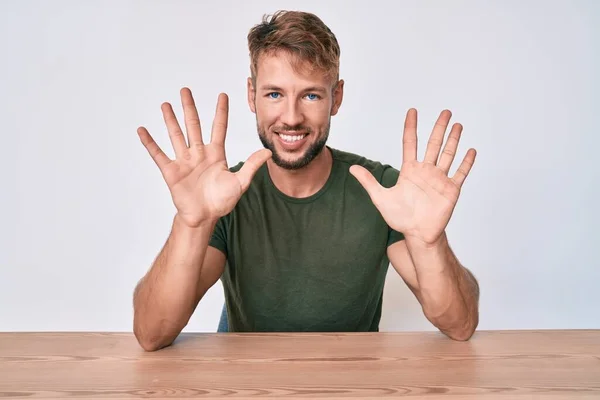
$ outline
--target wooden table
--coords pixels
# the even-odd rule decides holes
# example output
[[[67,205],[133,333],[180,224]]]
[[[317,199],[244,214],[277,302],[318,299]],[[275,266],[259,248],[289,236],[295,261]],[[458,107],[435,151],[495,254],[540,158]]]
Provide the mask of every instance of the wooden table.
[[[223,396],[234,399],[247,398],[358,398],[363,399],[405,397],[413,400],[422,399],[600,399],[600,330],[565,331],[478,331],[469,342],[452,341],[439,333],[259,334],[210,333],[182,334],[172,346],[152,353],[144,352],[130,333],[0,333],[0,398],[131,398],[138,397],[161,398],[213,398]]]

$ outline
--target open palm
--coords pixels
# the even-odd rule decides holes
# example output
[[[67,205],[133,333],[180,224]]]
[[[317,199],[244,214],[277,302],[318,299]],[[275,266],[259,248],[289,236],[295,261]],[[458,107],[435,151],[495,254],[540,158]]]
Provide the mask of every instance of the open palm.
[[[159,168],[171,193],[173,201],[179,215],[186,224],[193,227],[197,226],[203,221],[213,221],[230,212],[235,206],[244,192],[248,189],[253,176],[261,165],[271,156],[271,151],[264,149],[260,150],[251,155],[240,170],[235,173],[230,172],[227,165],[224,144],[227,129],[228,113],[228,98],[226,94],[220,94],[211,133],[211,140],[209,144],[204,144],[202,136],[200,121],[191,91],[184,87],[181,91],[181,97],[184,113],[187,136],[187,142],[170,104],[165,102],[161,108],[176,158],[172,160],[164,153],[144,127],[137,129],[140,139]]]
[[[440,157],[440,152],[444,141],[445,133],[451,117],[450,111],[446,110],[440,114],[429,140],[423,162],[417,161],[417,110],[409,109],[405,121],[403,139],[403,161],[397,183],[392,188],[385,188],[363,167],[357,165],[351,166],[350,171],[365,188],[374,203],[390,227],[402,233],[407,237],[415,238],[426,244],[434,244],[446,228],[458,200],[462,186],[474,162],[476,154],[475,149],[469,149],[458,169],[452,177],[447,176],[456,153],[462,130],[461,124],[454,124]]]

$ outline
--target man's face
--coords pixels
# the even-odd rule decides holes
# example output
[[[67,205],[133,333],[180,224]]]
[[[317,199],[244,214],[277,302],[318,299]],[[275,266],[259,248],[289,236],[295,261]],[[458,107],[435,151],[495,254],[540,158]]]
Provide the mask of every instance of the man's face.
[[[248,80],[248,101],[251,109],[256,115],[259,137],[264,146],[272,152],[273,161],[279,166],[286,169],[299,169],[309,164],[323,149],[328,138],[331,116],[336,114],[341,103],[343,91],[343,81],[339,81],[334,89],[331,77],[319,72],[303,73],[294,71],[288,55],[280,52],[274,55],[263,55],[259,60],[257,68],[256,86],[254,87],[250,78]]]

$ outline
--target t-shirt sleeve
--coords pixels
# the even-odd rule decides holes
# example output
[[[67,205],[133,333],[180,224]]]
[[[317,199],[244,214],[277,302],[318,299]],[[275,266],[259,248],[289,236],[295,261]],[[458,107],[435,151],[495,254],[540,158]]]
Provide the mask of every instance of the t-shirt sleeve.
[[[227,242],[226,217],[221,217],[217,222],[214,229],[209,241],[209,245],[218,249],[224,253],[227,257]]]
[[[399,175],[399,171],[391,166],[386,166],[382,175],[381,181],[381,185],[387,188],[394,186],[397,182]],[[403,233],[396,231],[390,227],[388,227],[388,234],[387,247],[405,238]]]

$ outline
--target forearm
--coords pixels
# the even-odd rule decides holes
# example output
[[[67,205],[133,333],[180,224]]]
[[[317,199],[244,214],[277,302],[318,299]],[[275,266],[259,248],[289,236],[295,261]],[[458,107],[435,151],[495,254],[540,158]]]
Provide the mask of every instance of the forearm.
[[[139,283],[134,292],[134,332],[141,345],[147,350],[155,350],[170,344],[185,326],[192,314],[197,302],[198,283],[201,271],[201,267],[215,223],[206,223],[197,228],[190,228],[185,225],[175,216],[170,234],[165,244],[148,272]]]
[[[444,333],[455,340],[467,340],[474,332],[478,324],[478,312],[479,292],[478,283],[469,271],[461,265],[450,248],[445,232],[435,246],[427,246],[407,238],[407,245],[416,270],[418,285],[418,297],[427,318]]]

